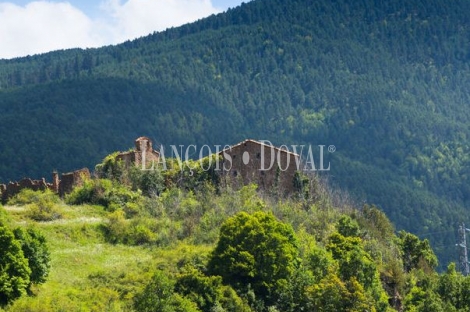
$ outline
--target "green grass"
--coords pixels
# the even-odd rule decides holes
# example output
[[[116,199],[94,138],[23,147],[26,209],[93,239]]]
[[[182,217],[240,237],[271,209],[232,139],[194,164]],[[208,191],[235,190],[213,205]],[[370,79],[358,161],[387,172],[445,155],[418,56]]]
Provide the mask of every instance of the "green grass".
[[[169,263],[176,263],[178,254],[186,247],[177,247],[174,251],[170,249],[157,251],[149,247],[106,244],[102,234],[101,225],[105,221],[103,208],[91,206],[69,206],[61,204],[61,209],[64,213],[64,218],[48,222],[37,222],[29,220],[26,216],[27,208],[16,206],[9,206],[5,207],[16,225],[36,227],[45,235],[51,252],[51,269],[47,282],[42,285],[34,287],[32,296],[23,296],[5,310],[10,311],[129,311],[132,307],[132,298],[147,282],[151,276],[156,263],[163,267],[170,267]],[[196,252],[200,252],[199,247]]]

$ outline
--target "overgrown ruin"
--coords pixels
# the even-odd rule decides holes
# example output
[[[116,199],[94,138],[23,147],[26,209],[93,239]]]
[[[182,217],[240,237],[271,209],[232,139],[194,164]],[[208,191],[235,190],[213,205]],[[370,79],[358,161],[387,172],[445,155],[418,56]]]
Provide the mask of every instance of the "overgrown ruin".
[[[287,150],[276,147],[254,140],[248,139],[222,151],[218,154],[223,158],[223,164],[221,172],[225,181],[229,181],[234,185],[240,186],[240,184],[245,185],[251,183],[255,183],[262,189],[269,189],[274,187],[284,193],[289,193],[293,191],[294,187],[294,177],[297,170],[297,165],[300,160],[300,156]]]
[[[89,179],[91,176],[88,167],[71,172],[62,174],[60,180],[58,172],[53,172],[52,177],[52,183],[46,182],[45,178],[38,180],[33,180],[29,178],[25,178],[17,182],[10,182],[7,184],[0,184],[1,198],[2,203],[6,203],[11,198],[24,189],[30,189],[34,191],[43,191],[48,189],[58,194],[62,197],[66,194],[71,192],[74,187],[82,185],[84,180]]]
[[[135,149],[127,152],[122,152],[117,155],[117,160],[121,160],[126,168],[129,168],[132,164],[140,168],[150,168],[154,163],[158,163],[161,154],[153,149],[152,142],[150,138],[144,136],[136,139],[134,143],[135,145]]]

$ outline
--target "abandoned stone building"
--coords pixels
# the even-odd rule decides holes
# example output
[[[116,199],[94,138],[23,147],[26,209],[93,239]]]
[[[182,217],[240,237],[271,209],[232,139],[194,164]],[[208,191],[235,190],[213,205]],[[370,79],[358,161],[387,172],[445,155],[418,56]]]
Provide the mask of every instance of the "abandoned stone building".
[[[275,187],[280,191],[284,193],[289,193],[293,191],[294,187],[294,177],[300,160],[300,156],[285,149],[280,148],[257,141],[249,139],[224,150],[219,153],[222,157],[223,162],[221,167],[224,180],[236,185],[252,183],[256,183],[262,189],[269,189]]]
[[[1,202],[6,203],[11,198],[17,194],[23,189],[30,189],[36,191],[49,189],[58,194],[62,197],[66,194],[71,192],[74,187],[82,185],[84,180],[90,178],[90,173],[87,167],[82,169],[67,173],[63,173],[60,178],[57,172],[53,172],[52,183],[47,183],[45,179],[37,180],[33,180],[29,178],[25,178],[17,182],[10,182],[7,184],[0,184]]]
[[[121,160],[126,168],[130,168],[131,164],[144,169],[151,168],[154,163],[157,164],[160,158],[160,153],[154,150],[152,145],[152,141],[147,137],[140,137],[135,140],[135,149],[130,151],[124,152],[119,153],[116,159]]]

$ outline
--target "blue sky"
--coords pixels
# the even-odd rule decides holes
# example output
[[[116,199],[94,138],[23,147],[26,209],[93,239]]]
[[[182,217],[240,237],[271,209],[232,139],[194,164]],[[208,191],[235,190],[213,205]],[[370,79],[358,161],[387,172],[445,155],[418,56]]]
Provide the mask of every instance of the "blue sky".
[[[84,48],[115,44],[146,35],[154,31],[161,31],[167,28],[184,24],[212,14],[224,11],[230,7],[235,7],[241,4],[243,0],[46,0],[11,0],[9,1],[0,1],[0,58],[11,58],[42,53],[54,50],[78,47]]]

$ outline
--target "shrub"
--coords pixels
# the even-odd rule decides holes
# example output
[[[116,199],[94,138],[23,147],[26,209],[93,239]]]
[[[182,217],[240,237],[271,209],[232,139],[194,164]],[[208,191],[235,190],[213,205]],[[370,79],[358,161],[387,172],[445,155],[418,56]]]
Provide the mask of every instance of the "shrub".
[[[37,202],[28,205],[26,215],[31,219],[37,221],[50,221],[62,218],[62,213],[56,204],[41,199]]]
[[[132,191],[120,183],[105,179],[94,179],[85,181],[83,185],[74,189],[66,198],[66,203],[73,205],[79,205],[87,203],[90,204],[94,204],[104,206],[107,210],[114,211],[118,207],[124,208],[127,203],[133,203],[138,202],[140,198],[140,194]]]
[[[49,221],[61,218],[62,214],[61,210],[58,205],[60,203],[60,199],[56,194],[49,190],[41,191],[34,191],[30,189],[23,189],[17,194],[12,198],[10,199],[9,204],[12,205],[17,205],[26,206],[27,211],[26,215],[33,220],[38,221]]]
[[[95,166],[95,170],[99,177],[112,180],[122,180],[124,173],[124,166],[122,162],[116,158],[119,154],[119,151],[109,155],[104,158],[103,162]]]
[[[40,201],[44,203],[56,204],[60,202],[60,199],[57,194],[56,194],[50,190],[40,191],[36,191],[29,189],[22,189],[19,193],[12,197],[8,202],[9,205],[15,205],[24,206],[24,205],[36,203]]]
[[[176,242],[181,235],[181,225],[177,222],[173,222],[169,219],[164,217],[159,219],[147,218],[135,218],[131,220],[126,220],[124,211],[120,209],[109,215],[109,221],[103,227],[107,241],[114,243],[120,243],[130,245],[138,245],[153,244],[161,246],[166,246]]]

